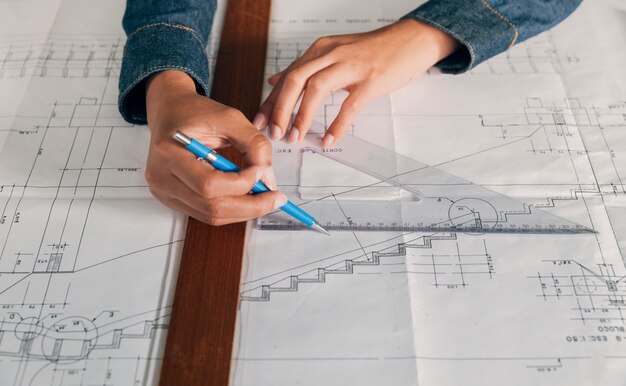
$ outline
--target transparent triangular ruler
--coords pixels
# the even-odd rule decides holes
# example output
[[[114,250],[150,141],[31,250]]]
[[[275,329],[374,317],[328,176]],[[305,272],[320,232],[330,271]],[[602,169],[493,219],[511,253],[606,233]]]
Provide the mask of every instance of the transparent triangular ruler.
[[[348,186],[333,193],[307,199],[301,195],[301,187],[286,193],[292,201],[311,214],[329,231],[404,231],[492,233],[589,233],[595,231],[587,227],[548,213],[529,205],[447,173],[435,167],[427,165],[351,135],[344,136],[336,148],[323,150],[320,146],[321,135],[309,133],[301,145],[290,145],[288,151],[300,157],[292,160],[289,170],[299,169],[303,158],[324,157],[371,177],[372,182],[361,186]],[[257,228],[265,230],[300,230],[306,227],[279,211],[257,219]],[[370,197],[366,200],[359,198],[359,194]],[[389,194],[394,188],[400,194]],[[379,200],[375,199],[378,192],[382,192]]]

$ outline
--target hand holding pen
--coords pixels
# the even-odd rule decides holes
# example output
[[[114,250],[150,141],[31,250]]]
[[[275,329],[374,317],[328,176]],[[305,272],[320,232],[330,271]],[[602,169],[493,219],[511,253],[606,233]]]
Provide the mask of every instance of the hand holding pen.
[[[193,79],[182,72],[172,71],[163,71],[150,78],[147,87],[146,102],[149,126],[151,133],[149,152],[145,174],[150,190],[157,199],[167,206],[211,225],[219,225],[252,219],[273,211],[287,202],[287,198],[279,192],[273,191],[254,196],[248,193],[259,179],[269,187],[276,189],[276,183],[272,169],[272,149],[269,140],[251,125],[242,113],[198,94]],[[248,167],[237,173],[225,173],[197,160],[182,146],[171,138],[178,128],[213,148],[219,149],[231,145],[244,154]]]
[[[185,148],[202,160],[204,160],[209,163],[218,170],[234,173],[240,172],[240,169],[230,161],[213,150],[207,147],[201,143],[179,131],[172,137],[185,146]],[[325,229],[310,215],[288,200],[287,202],[280,206],[280,209],[294,218],[306,226],[312,229],[330,236],[330,233]],[[251,189],[252,194],[261,194],[271,192],[266,185],[259,180]]]

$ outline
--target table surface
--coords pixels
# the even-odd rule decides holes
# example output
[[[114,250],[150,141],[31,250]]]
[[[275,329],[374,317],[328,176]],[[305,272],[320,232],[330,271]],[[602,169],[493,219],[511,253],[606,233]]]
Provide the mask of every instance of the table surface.
[[[174,303],[161,373],[160,385],[228,385],[236,318],[246,227],[246,222],[219,227],[212,227],[190,218],[188,223],[175,293]],[[211,95],[213,99],[240,110],[250,119],[257,113],[262,91],[270,11],[270,0],[230,0],[226,12]],[[231,149],[225,149],[224,154],[238,164],[243,164],[242,156]]]

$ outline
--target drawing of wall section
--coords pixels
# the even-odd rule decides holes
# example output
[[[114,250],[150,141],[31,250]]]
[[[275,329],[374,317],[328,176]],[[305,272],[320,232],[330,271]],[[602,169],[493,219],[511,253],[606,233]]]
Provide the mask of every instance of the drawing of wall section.
[[[81,98],[78,104],[55,104],[45,123],[41,118],[32,131],[17,130],[11,133],[5,149],[0,155],[4,166],[0,179],[7,187],[2,194],[4,223],[0,227],[0,235],[4,241],[0,261],[0,272],[68,272],[74,269],[84,230],[93,202],[100,197],[99,186],[126,186],[141,197],[148,198],[143,177],[143,160],[120,160],[107,154],[111,145],[116,153],[128,146],[117,146],[137,134],[143,138],[141,131],[132,129],[113,112],[113,106],[100,104],[96,98]],[[25,251],[23,240],[40,240]],[[32,238],[39,233],[41,238]]]

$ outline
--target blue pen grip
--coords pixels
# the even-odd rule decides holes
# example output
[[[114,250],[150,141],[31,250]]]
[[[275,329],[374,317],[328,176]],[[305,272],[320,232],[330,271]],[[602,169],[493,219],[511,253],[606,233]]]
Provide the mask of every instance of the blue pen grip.
[[[216,159],[212,164],[213,167],[219,170],[226,172],[239,172],[240,168],[236,165],[221,155],[217,154]],[[185,147],[189,150],[195,155],[204,159],[208,157],[211,152],[211,150],[196,140],[191,138],[191,143]],[[269,190],[260,180],[252,187],[252,192],[259,193],[268,192]]]
[[[292,216],[306,225],[310,227],[315,223],[315,219],[310,215],[301,209],[290,201],[280,207],[280,209]]]

